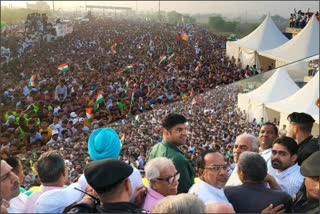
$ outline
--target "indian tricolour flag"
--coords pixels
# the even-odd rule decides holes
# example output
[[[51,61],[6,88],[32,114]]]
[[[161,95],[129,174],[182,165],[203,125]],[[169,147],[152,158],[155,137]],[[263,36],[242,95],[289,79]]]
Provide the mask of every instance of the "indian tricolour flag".
[[[92,108],[86,108],[86,115],[89,123],[90,122],[91,123],[92,122],[93,110]]]
[[[136,64],[131,64],[125,67],[126,72],[127,71],[132,69],[135,65]]]
[[[63,63],[65,64],[60,64],[58,67],[59,72],[65,72],[69,70],[69,67],[67,63]]]
[[[163,55],[160,59],[159,65],[163,62],[167,61],[168,60],[167,56]]]
[[[37,74],[36,73],[32,74],[32,75],[29,81],[28,86],[31,87],[36,87],[36,81],[35,83],[37,76]]]
[[[102,94],[102,90],[99,90],[98,92],[96,101],[94,105],[94,111],[96,111],[99,107],[99,105],[105,101],[103,95]]]

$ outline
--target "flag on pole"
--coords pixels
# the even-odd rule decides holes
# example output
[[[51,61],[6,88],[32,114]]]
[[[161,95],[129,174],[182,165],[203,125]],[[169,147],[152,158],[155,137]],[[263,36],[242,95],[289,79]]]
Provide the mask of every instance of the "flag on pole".
[[[131,104],[133,104],[134,100],[134,94],[135,94],[133,90],[131,98]]]
[[[128,88],[130,81],[128,77],[125,84],[125,88]]]
[[[37,78],[37,74],[36,73],[32,74],[32,75],[29,81],[28,86],[31,87],[36,87],[36,82],[35,82]]]
[[[135,64],[131,64],[125,67],[126,72],[127,71],[130,70],[135,67]]]
[[[168,57],[168,60],[170,60],[176,55],[174,53],[172,54]]]
[[[86,108],[86,116],[88,120],[88,122],[92,123],[90,122],[92,122],[93,110],[92,108]]]
[[[58,67],[59,72],[65,72],[69,70],[69,67],[67,63],[63,63],[65,64],[60,64]]]
[[[160,59],[159,65],[163,62],[167,61],[168,60],[167,56],[163,55]]]
[[[99,90],[97,96],[96,101],[94,105],[94,111],[96,111],[99,107],[99,105],[105,101],[104,98],[102,94],[102,90]]]

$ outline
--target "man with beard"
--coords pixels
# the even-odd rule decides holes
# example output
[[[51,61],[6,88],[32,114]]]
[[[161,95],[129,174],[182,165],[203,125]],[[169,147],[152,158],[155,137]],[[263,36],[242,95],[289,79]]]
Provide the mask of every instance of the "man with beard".
[[[297,161],[299,166],[301,166],[302,162],[306,159],[313,153],[317,151],[319,151],[319,145],[318,141],[319,139],[312,136],[311,133],[313,125],[315,121],[309,114],[304,113],[292,112],[287,118],[290,123],[289,126],[289,133],[288,135],[294,139],[297,143],[299,145],[298,152],[298,157]]]
[[[19,195],[20,191],[19,190],[19,179],[17,175],[16,176],[12,170],[12,167],[3,160],[1,160],[1,168],[0,192],[1,198],[7,201],[8,202],[12,199]]]
[[[273,144],[272,149],[271,159],[272,167],[277,171],[272,174],[283,191],[287,192],[291,197],[298,192],[303,182],[304,178],[300,173],[300,168],[296,162],[297,160],[298,145],[296,143],[292,138],[288,137],[282,137],[275,140]]]
[[[191,161],[186,158],[184,153],[178,147],[186,144],[187,136],[187,123],[186,125],[187,120],[184,116],[176,113],[169,113],[164,119],[162,124],[163,130],[163,138],[164,140],[160,143],[156,144],[152,149],[149,155],[148,160],[150,160],[156,157],[166,157],[172,160],[178,172],[180,173],[180,177],[178,189],[178,193],[187,193],[190,188],[194,182],[194,170],[191,164]]]
[[[200,156],[197,162],[199,172],[200,176],[199,181],[190,188],[189,193],[197,195],[204,203],[211,202],[221,202],[226,204],[232,207],[225,195],[223,189],[227,181],[228,177],[228,170],[229,166],[225,161],[223,155],[218,152],[214,150],[205,150]]]

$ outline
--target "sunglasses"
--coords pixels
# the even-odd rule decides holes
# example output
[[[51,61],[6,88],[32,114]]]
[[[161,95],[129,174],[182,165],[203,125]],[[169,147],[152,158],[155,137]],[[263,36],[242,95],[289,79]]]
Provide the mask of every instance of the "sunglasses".
[[[226,171],[229,170],[229,165],[225,164],[227,165],[212,165],[204,168],[206,169],[210,169],[214,171],[220,171],[222,169]]]
[[[178,172],[176,172],[175,175],[166,177],[167,178],[156,178],[156,180],[161,181],[165,181],[169,183],[170,184],[171,184],[175,181],[178,181],[180,177],[180,173]]]

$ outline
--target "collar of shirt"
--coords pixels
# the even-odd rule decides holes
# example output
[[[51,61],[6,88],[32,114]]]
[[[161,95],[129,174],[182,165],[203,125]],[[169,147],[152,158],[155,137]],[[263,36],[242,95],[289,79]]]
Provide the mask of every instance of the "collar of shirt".
[[[298,172],[300,175],[300,165],[299,167],[297,163],[292,166],[288,168],[283,171],[279,172],[278,169],[275,175],[280,178],[282,179],[289,175],[293,175],[296,176]]]

